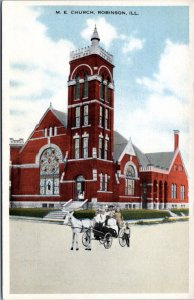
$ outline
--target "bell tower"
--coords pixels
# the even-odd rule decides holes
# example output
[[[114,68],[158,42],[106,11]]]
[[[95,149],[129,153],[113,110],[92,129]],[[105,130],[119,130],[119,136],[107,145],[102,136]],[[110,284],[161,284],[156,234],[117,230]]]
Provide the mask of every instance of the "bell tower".
[[[114,103],[113,62],[113,56],[102,48],[100,45],[100,38],[96,26],[95,27],[91,39],[91,45],[74,51],[70,53],[70,71],[68,83],[68,129],[71,137],[70,142],[71,144],[70,159],[81,159],[94,158],[102,160],[112,160],[113,146]]]

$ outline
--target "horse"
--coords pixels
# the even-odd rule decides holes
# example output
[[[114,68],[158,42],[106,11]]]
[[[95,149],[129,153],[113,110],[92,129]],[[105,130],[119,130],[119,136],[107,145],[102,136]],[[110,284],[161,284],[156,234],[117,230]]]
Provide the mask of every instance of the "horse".
[[[86,246],[86,250],[91,250],[91,229],[93,225],[93,221],[89,219],[81,220],[76,219],[73,215],[74,211],[72,212],[67,212],[66,216],[65,216],[63,224],[66,225],[70,225],[72,229],[72,243],[71,250],[73,250],[75,241],[76,243],[76,250],[79,250],[78,243],[78,233],[81,233],[90,229],[88,232],[89,242],[87,248]]]

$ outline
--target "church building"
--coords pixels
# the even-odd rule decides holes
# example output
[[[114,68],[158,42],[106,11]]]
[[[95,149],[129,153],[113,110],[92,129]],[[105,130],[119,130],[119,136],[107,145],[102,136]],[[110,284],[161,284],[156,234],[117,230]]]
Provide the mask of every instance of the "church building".
[[[126,140],[120,133],[114,130],[114,103],[113,56],[98,45],[100,41],[96,26],[91,39],[91,46],[71,52],[70,57],[70,72],[68,80],[68,102],[67,113],[56,110],[51,104],[25,143],[21,140],[10,139],[10,207],[59,207],[71,200],[87,201],[88,207],[113,204],[122,208],[134,208],[162,209],[188,207],[188,183],[187,174],[179,148],[179,131],[174,129],[174,148],[171,152],[144,153],[130,140]]]

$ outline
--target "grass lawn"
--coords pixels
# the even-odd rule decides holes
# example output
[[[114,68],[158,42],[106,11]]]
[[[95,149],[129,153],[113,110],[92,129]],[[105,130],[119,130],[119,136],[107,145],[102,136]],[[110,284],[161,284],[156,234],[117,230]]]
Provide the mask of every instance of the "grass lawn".
[[[121,213],[124,219],[125,220],[129,220],[148,219],[161,218],[170,217],[170,215],[167,211],[157,210],[152,210],[140,209],[136,210],[130,209],[126,209],[128,210],[121,210]],[[59,209],[43,208],[11,208],[10,211],[10,215],[20,216],[33,217],[42,218],[48,214],[50,212]],[[92,219],[95,215],[95,210],[81,210],[79,211],[75,211],[74,216],[81,219],[88,218]],[[188,209],[173,209],[172,211],[178,215],[182,215],[180,214],[183,213],[188,217],[189,211]]]
[[[45,208],[10,208],[9,210],[9,214],[15,216],[22,216],[31,217],[42,218],[48,214],[50,212],[55,210],[57,209]]]

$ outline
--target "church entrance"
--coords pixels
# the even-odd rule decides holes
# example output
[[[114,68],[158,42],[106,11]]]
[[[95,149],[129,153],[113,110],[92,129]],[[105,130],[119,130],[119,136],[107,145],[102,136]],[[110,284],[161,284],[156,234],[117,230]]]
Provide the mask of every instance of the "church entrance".
[[[85,178],[83,176],[79,176],[76,178],[75,185],[75,200],[77,200],[81,201],[85,199]]]

